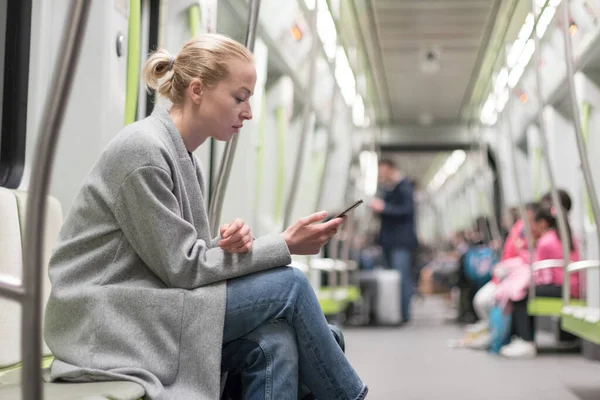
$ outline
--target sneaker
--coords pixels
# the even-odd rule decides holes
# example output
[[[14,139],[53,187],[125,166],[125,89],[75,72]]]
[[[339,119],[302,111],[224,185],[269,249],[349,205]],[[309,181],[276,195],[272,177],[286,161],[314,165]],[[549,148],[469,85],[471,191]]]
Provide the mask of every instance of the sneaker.
[[[480,320],[480,321],[474,324],[470,324],[466,326],[465,331],[468,333],[480,333],[485,331],[488,329],[489,321],[485,320]]]
[[[509,358],[518,359],[528,359],[536,357],[537,353],[537,349],[534,342],[528,342],[520,338],[516,338],[511,341],[511,343],[505,346],[500,349],[500,354],[505,357]]]
[[[467,347],[471,349],[480,350],[484,350],[488,349],[491,345],[492,341],[492,337],[491,334],[486,332],[474,338],[471,342],[467,343]]]

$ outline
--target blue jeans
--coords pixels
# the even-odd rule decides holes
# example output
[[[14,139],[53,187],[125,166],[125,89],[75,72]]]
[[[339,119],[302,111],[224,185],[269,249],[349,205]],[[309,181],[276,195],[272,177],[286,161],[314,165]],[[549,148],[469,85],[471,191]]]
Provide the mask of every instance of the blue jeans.
[[[289,394],[298,393],[298,351],[296,341],[296,335],[292,327],[284,320],[277,320],[264,324],[241,338],[229,342],[223,345],[221,372],[228,372],[228,379],[241,377],[241,388],[234,386],[236,399],[239,394],[245,399],[265,399],[280,398],[284,400],[297,400],[297,395],[289,396]],[[242,393],[238,392],[242,389]]]
[[[317,399],[337,399],[360,400],[365,398],[367,389],[354,370],[337,343],[323,314],[314,292],[304,274],[295,268],[280,267],[229,280],[227,284],[227,298],[223,342],[223,366],[231,363],[230,357],[235,357],[235,352],[227,351],[228,346],[240,339],[255,335],[254,342],[275,346],[275,350],[262,351],[262,356],[250,356],[250,360],[263,360],[256,365],[251,362],[244,368],[247,382],[244,382],[245,399],[296,399],[298,395],[298,380],[307,386]],[[293,363],[288,359],[296,354],[298,372],[294,381]],[[289,331],[294,333],[297,350],[288,349],[293,346]],[[282,352],[277,343],[280,334],[283,343],[292,343],[282,345],[286,350]],[[292,331],[281,329],[281,322],[287,323]],[[278,370],[279,365],[284,365],[283,373]]]
[[[401,248],[396,248],[394,249],[383,249],[387,260],[390,267],[400,272],[401,276],[401,300],[402,318],[404,322],[410,321],[410,304],[414,288],[411,270],[412,264],[412,250]]]

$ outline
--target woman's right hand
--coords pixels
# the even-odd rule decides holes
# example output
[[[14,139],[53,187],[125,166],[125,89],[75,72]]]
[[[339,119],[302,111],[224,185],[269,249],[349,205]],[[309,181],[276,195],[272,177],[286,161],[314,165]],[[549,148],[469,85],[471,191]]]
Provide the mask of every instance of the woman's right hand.
[[[332,236],[336,234],[339,227],[344,221],[344,218],[336,218],[327,222],[318,224],[315,223],[321,221],[327,217],[327,212],[319,212],[300,219],[294,224],[289,227],[281,234],[285,241],[291,254],[302,255],[311,255],[318,254],[322,246],[326,244]]]

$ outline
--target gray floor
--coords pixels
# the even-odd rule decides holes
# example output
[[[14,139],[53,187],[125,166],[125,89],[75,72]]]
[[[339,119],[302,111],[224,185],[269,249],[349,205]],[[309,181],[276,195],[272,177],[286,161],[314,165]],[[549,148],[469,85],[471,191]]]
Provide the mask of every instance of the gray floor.
[[[465,349],[453,349],[448,347],[448,339],[461,338],[462,332],[458,326],[444,322],[448,315],[448,309],[439,298],[429,298],[423,302],[416,302],[414,309],[414,320],[410,325],[399,328],[345,328],[348,356],[362,378],[370,387],[369,400],[401,399],[406,400],[454,399],[475,400],[585,400],[600,399],[600,362],[589,361],[576,354],[560,354],[544,352],[533,360],[508,360],[482,352]],[[549,339],[542,336],[540,342],[547,343]]]

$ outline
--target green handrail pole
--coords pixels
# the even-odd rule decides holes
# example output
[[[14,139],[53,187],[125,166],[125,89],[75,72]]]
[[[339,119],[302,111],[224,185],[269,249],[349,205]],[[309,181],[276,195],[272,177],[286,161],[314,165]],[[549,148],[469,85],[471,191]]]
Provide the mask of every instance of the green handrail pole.
[[[139,87],[141,47],[141,0],[130,0],[128,31],[128,40],[126,88],[125,115],[124,122],[126,126],[136,121],[138,93]]]
[[[563,0],[562,4],[563,14],[563,33],[567,71],[567,79],[574,122],[576,140],[580,157],[581,167],[583,174],[586,187],[590,198],[596,231],[598,249],[600,249],[600,206],[595,188],[585,143],[583,136],[582,129],[581,116],[577,99],[574,77],[574,61],[572,43],[569,28],[570,27],[569,20],[570,15],[569,10],[569,0]],[[568,278],[563,280],[563,300],[568,303],[570,296],[570,279]],[[565,269],[565,275],[569,276]]]
[[[192,37],[196,36],[200,33],[201,25],[201,9],[199,4],[195,4],[190,6],[188,10],[189,26]]]

